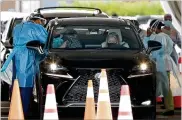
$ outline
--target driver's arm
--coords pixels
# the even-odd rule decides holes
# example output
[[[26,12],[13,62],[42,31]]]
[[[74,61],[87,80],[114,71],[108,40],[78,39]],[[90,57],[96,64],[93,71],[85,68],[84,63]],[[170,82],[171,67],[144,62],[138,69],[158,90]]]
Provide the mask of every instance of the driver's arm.
[[[36,34],[35,34],[39,41],[44,44],[46,43],[48,35],[48,33],[44,27],[40,25],[38,25],[36,26],[37,30],[33,32],[36,32]]]

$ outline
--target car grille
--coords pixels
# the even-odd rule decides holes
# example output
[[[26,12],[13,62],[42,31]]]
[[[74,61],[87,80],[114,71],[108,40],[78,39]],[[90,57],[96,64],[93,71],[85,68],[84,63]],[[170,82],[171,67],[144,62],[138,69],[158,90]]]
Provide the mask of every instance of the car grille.
[[[68,93],[66,94],[64,98],[64,102],[85,102],[86,100],[87,88],[87,84],[88,80],[92,80],[93,81],[94,93],[95,102],[97,102],[99,89],[99,80],[95,79],[95,74],[99,73],[101,71],[99,70],[78,70],[78,75],[79,73],[80,77],[73,85],[70,89]],[[108,72],[107,70],[108,83],[109,87],[110,101],[114,103],[117,102],[119,102],[120,94],[120,89],[122,84],[124,84],[124,82],[121,78],[120,70],[109,70]]]

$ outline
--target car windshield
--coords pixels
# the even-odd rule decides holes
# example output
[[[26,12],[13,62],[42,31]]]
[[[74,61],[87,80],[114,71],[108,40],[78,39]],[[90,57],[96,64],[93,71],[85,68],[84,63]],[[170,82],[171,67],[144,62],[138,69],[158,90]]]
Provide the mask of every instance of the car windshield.
[[[128,26],[113,27],[103,26],[63,26],[65,27],[59,26],[55,26],[51,34],[51,46],[49,46],[53,49],[127,49],[139,49],[140,47],[138,39],[132,28]]]

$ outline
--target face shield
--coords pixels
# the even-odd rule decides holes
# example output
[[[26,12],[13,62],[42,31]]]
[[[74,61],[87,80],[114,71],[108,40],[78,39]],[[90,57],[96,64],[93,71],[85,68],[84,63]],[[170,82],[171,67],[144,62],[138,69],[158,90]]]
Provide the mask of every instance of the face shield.
[[[150,26],[150,28],[155,34],[157,30],[160,22],[161,21],[157,20]]]
[[[45,26],[47,22],[47,20],[43,18],[39,18],[40,22],[41,20],[41,25]]]
[[[41,17],[35,16],[33,17],[27,17],[26,21],[27,19],[27,21],[32,20],[38,20],[41,21],[37,24],[42,24],[40,25],[45,26],[47,24],[47,20]]]

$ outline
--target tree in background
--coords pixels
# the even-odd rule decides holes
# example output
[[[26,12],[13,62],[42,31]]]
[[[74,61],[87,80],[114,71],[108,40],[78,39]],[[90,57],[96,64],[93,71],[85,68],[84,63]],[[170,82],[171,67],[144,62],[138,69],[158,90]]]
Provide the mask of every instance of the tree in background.
[[[70,6],[70,5],[74,6],[87,7],[95,7],[99,8],[103,11],[107,13],[108,15],[112,15],[114,13],[118,15],[119,16],[127,16],[144,15],[163,15],[164,13],[164,12],[161,5],[159,1],[155,1],[145,0],[147,1],[139,0],[120,0],[121,1],[117,0],[118,1],[112,0],[77,0],[71,0],[71,2],[70,4],[70,0],[69,0],[69,4],[65,1],[60,2],[61,6],[66,6],[66,5]]]

